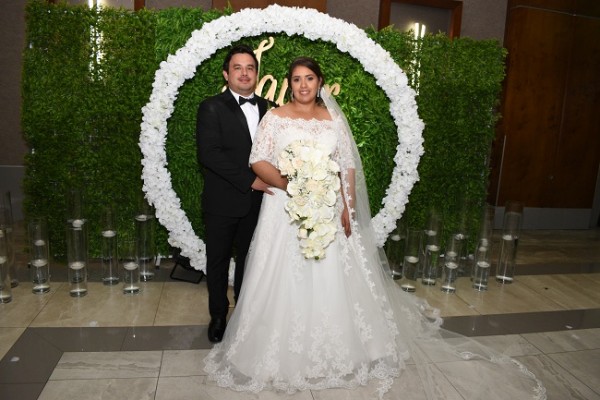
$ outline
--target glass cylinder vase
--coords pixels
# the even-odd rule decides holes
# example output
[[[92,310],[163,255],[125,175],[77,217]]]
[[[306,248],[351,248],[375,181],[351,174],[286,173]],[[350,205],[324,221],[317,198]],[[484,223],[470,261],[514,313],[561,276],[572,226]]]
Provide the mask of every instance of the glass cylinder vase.
[[[88,261],[87,240],[87,232],[86,225],[79,218],[67,224],[67,255],[68,277],[70,287],[69,292],[72,297],[82,297],[86,295],[88,290],[87,283],[87,265]]]
[[[488,285],[490,273],[490,269],[491,243],[491,238],[489,241],[482,237],[475,252],[472,276],[472,287],[479,291],[484,291],[488,289]]]
[[[396,229],[390,236],[386,244],[386,256],[389,261],[391,277],[395,280],[398,280],[402,278],[402,267],[405,248],[406,240],[406,233],[402,226],[402,222],[398,222],[398,225]]]
[[[101,237],[102,241],[101,246],[102,280],[104,285],[114,285],[119,283],[119,274],[117,250],[117,231],[115,225],[113,208],[106,208],[104,211],[101,224]]]
[[[459,272],[459,266],[461,262],[460,258],[462,253],[462,249],[464,244],[464,235],[458,232],[451,235],[447,240],[443,263],[443,275],[441,285],[441,291],[448,293],[454,293],[456,290],[456,282]]]
[[[28,242],[30,253],[30,266],[32,286],[32,292],[36,294],[46,293],[50,291],[50,276],[49,253],[49,247],[47,225],[45,218],[32,218],[28,224],[28,232],[29,238]]]
[[[122,272],[122,280],[123,284],[122,289],[124,294],[137,294],[141,292],[140,277],[140,266],[139,262],[137,240],[121,240],[119,246],[119,250]]]
[[[9,303],[12,299],[12,295],[11,280],[8,261],[9,253],[9,247],[6,234],[5,228],[0,227],[0,303]]]
[[[13,234],[14,230],[14,222],[12,210],[11,194],[10,192],[6,192],[3,197],[2,201],[2,205],[0,205],[0,226],[5,226],[5,233],[8,246],[8,266],[11,278],[11,288],[18,287],[19,283],[17,272],[17,266],[15,256],[15,246]]]
[[[421,281],[421,284],[431,286],[436,285],[437,279],[439,275],[440,248],[439,233],[434,235],[426,235],[426,241],[423,260],[423,269]]]
[[[138,249],[140,279],[143,281],[149,281],[154,279],[155,271],[155,267],[154,260],[155,256],[154,237],[154,214],[149,211],[135,215],[135,232]]]
[[[484,248],[491,247],[492,243],[492,239],[494,224],[495,211],[495,207],[491,205],[487,204],[483,207],[480,221],[479,230],[477,241],[477,247],[475,251],[475,254],[473,266],[471,270],[471,280],[473,280],[475,272],[477,265],[477,253],[482,247]]]
[[[454,242],[454,250],[450,250],[456,253],[458,264],[457,270],[452,272],[451,276],[458,277],[469,276],[470,274],[468,254],[468,247],[470,227],[471,226],[469,217],[474,206],[473,201],[465,192],[461,192],[458,196],[457,202],[458,212],[457,224],[455,232],[449,239],[449,243],[450,241]],[[446,246],[446,251],[448,251],[448,243]]]
[[[513,282],[515,270],[518,244],[519,237],[522,224],[523,208],[522,203],[516,202],[508,202],[505,208],[498,261],[496,267],[496,282],[509,284]]]
[[[422,232],[420,229],[412,228],[408,228],[406,234],[404,254],[402,268],[402,279],[400,283],[403,291],[410,292],[416,292],[416,282],[419,275],[419,263],[421,251]]]

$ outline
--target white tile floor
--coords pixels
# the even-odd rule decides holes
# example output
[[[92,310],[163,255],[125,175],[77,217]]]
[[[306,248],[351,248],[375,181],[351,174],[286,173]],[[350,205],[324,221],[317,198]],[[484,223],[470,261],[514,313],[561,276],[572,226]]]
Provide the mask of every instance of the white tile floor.
[[[208,381],[199,367],[208,350],[109,352],[96,353],[65,352],[40,395],[39,400],[86,399],[145,399],[164,400],[187,399],[305,399],[310,400],[371,399],[375,397],[376,383],[356,390],[336,389],[298,393],[292,395],[264,392],[257,394],[239,393],[220,388]],[[481,341],[497,349],[508,349],[507,352],[532,370],[546,385],[549,399],[600,399],[600,329],[581,330],[519,335],[484,337]],[[436,383],[442,387],[448,398],[463,399],[459,392],[462,385],[468,384],[468,371],[479,366],[469,361],[452,361],[438,364],[441,373]],[[425,396],[416,386],[411,393],[396,393],[393,387],[386,398],[395,399],[421,399]],[[508,399],[504,386],[509,382],[498,382],[498,393],[487,395],[487,399]],[[411,379],[414,366],[410,366],[402,379]]]

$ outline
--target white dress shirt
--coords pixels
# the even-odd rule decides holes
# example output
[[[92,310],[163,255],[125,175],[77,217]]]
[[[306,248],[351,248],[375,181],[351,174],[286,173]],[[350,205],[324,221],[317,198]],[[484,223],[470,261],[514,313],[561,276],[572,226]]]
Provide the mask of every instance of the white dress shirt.
[[[246,118],[251,137],[253,141],[258,126],[259,120],[259,111],[258,104],[253,105],[253,104],[247,102],[240,106]],[[232,94],[239,104],[239,99],[240,95],[230,89],[229,89]],[[255,97],[253,93],[249,98]]]

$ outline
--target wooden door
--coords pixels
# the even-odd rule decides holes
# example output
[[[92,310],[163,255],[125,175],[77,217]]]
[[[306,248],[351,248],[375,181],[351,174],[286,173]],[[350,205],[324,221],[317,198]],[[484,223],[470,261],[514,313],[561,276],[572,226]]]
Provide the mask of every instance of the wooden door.
[[[526,207],[557,208],[592,208],[600,158],[600,3],[593,0],[566,1],[548,0],[512,0],[508,3],[505,45],[508,50],[507,73],[501,110],[503,117],[499,125],[492,156],[492,174],[490,197],[492,203],[501,206],[508,200],[524,201]]]

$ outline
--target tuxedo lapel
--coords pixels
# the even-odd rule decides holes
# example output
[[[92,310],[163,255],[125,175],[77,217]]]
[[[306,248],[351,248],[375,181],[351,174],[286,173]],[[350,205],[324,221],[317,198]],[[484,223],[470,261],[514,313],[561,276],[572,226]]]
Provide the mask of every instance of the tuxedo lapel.
[[[259,109],[259,120],[263,119],[262,118],[265,114],[267,110],[267,101],[266,101],[261,98],[259,98],[259,99],[257,102]],[[262,100],[264,101],[261,101]]]
[[[246,118],[238,103],[234,97],[228,89],[223,94],[225,97],[225,103],[227,107],[231,110],[239,121],[242,129],[239,133],[242,133],[247,140],[251,143],[251,137]]]

